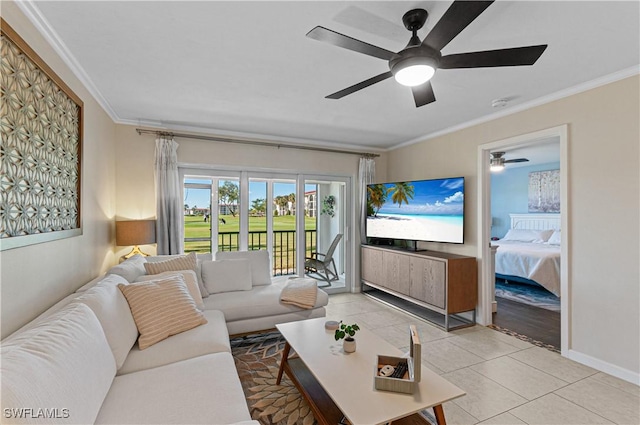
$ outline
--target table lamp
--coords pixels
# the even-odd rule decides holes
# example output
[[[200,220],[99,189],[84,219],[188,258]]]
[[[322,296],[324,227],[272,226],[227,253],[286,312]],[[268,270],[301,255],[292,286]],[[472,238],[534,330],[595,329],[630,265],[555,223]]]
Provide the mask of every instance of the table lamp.
[[[127,259],[137,254],[145,256],[149,256],[149,254],[144,253],[139,249],[139,245],[153,244],[156,243],[156,232],[155,228],[156,222],[155,220],[129,220],[125,221],[116,221],[116,246],[129,246],[133,245],[134,247],[130,253],[121,258]]]

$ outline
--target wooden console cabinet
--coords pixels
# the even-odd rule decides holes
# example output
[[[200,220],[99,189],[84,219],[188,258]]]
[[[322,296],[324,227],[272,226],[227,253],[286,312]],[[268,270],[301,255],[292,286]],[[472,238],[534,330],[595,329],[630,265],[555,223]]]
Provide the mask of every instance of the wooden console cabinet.
[[[456,319],[462,325],[455,328],[475,323],[475,310],[477,302],[477,258],[432,251],[416,252],[390,249],[375,246],[363,245],[361,249],[361,277],[364,284],[440,314],[445,321],[435,322],[447,330],[453,329],[451,322],[452,315],[465,312],[472,312],[472,320]]]

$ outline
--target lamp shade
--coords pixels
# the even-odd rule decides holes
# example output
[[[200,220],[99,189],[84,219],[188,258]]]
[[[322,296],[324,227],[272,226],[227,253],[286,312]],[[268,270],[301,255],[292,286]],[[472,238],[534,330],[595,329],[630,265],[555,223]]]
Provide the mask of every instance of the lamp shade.
[[[116,245],[119,246],[143,245],[156,243],[156,239],[155,220],[132,220],[128,221],[116,221]]]

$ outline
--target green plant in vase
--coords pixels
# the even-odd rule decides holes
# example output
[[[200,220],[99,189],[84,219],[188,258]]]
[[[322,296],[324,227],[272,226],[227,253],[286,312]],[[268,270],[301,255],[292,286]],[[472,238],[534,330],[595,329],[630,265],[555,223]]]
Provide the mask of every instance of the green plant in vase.
[[[356,332],[360,330],[359,326],[357,324],[347,325],[341,322],[338,329],[335,330],[334,336],[336,341],[344,338],[343,347],[344,351],[348,353],[355,352],[356,346],[356,342],[354,337]]]

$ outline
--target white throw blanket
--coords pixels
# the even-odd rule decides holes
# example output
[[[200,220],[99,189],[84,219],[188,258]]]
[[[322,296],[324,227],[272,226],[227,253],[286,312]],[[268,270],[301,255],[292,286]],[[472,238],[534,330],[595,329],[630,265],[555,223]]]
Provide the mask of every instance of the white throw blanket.
[[[295,279],[290,279],[282,290],[280,299],[281,303],[294,305],[306,309],[312,309],[316,303],[317,293],[317,283],[315,279],[307,278],[293,278]]]

